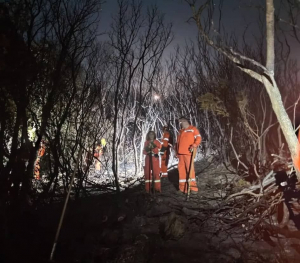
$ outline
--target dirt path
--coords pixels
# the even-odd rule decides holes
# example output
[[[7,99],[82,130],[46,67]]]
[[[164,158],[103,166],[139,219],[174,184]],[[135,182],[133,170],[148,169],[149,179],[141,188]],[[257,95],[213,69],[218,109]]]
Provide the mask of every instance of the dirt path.
[[[212,212],[223,208],[223,199],[231,190],[230,186],[235,177],[222,167],[218,167],[205,161],[196,163],[195,167],[198,178],[199,194],[191,196],[190,201],[186,201],[186,197],[175,189],[178,177],[176,168],[169,172],[169,178],[162,179],[162,185],[163,193],[153,197],[144,193],[143,184],[123,192],[118,196],[114,194],[105,194],[71,202],[63,226],[55,258],[56,262],[77,262],[84,263],[113,262],[135,262],[139,263],[148,262],[206,262],[275,262],[272,247],[263,241],[247,239],[245,230],[242,226],[243,222],[234,225],[226,224]],[[47,207],[41,208],[32,215],[33,219],[22,223],[19,229],[28,228],[27,224],[31,224],[30,232],[23,233],[23,239],[14,248],[24,254],[23,262],[47,262],[59,216],[61,209],[61,205],[56,205],[51,208]],[[14,253],[9,256],[13,257]]]

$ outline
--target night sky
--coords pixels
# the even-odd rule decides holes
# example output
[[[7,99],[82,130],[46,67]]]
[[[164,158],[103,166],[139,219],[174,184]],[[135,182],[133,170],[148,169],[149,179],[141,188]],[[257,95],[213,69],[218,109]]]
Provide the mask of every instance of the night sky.
[[[237,40],[241,41],[246,28],[248,28],[245,35],[246,43],[256,45],[255,36],[261,37],[262,28],[259,29],[259,17],[264,25],[265,23],[265,0],[223,0],[222,14],[222,27],[220,32],[222,36],[234,34]],[[197,34],[197,29],[192,20],[188,21],[192,15],[192,11],[187,3],[183,0],[144,0],[143,4],[145,8],[152,5],[157,5],[161,13],[165,14],[165,23],[173,23],[173,30],[174,38],[170,45],[165,50],[163,57],[167,59],[177,46],[184,48],[186,43],[192,40],[196,40]],[[103,6],[101,16],[101,20],[99,28],[100,32],[106,32],[110,30],[110,25],[112,21],[112,15],[115,15],[118,10],[118,0],[108,0]],[[296,42],[295,38],[287,35],[291,51],[290,59],[298,60],[300,49],[300,45]],[[217,26],[219,13],[218,8],[219,4],[222,0],[214,0],[216,8],[214,18],[215,27]],[[281,6],[281,0],[274,0],[275,6],[275,12],[277,12]],[[281,12],[280,17],[286,20],[290,19],[284,16],[285,12]],[[103,40],[107,39],[107,35],[100,36]],[[289,26],[286,28],[291,31],[291,27]],[[198,2],[204,2],[204,0],[199,0]],[[297,122],[300,123],[300,116]],[[277,32],[277,36],[281,34]],[[278,61],[277,63],[282,63]]]
[[[156,4],[161,12],[165,14],[166,22],[171,22],[173,26],[174,39],[168,49],[170,51],[178,45],[183,46],[185,42],[195,38],[197,35],[197,30],[195,25],[191,22],[188,23],[188,20],[191,16],[191,10],[187,3],[182,0],[147,0],[143,2],[144,6]],[[250,25],[247,37],[251,38],[253,33],[257,30],[255,21],[257,18],[257,11],[256,6],[261,4],[263,1],[255,0],[225,0],[223,6],[222,20],[226,33],[230,34],[234,32],[238,35],[241,35],[247,24]],[[103,6],[102,10],[101,23],[99,28],[101,32],[109,29],[112,14],[118,10],[117,0],[108,0]],[[221,0],[215,0],[216,7]],[[249,8],[249,4],[253,5]]]

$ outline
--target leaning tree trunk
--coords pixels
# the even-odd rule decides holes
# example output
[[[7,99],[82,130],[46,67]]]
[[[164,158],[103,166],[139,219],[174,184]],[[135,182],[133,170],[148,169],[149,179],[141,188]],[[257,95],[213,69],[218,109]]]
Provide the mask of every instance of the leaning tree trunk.
[[[208,4],[201,5],[197,10],[194,1],[186,0],[190,5],[192,9],[194,18],[200,34],[207,43],[209,45],[232,61],[241,70],[253,78],[261,82],[265,87],[269,96],[273,109],[282,130],[291,154],[291,156],[294,162],[299,158],[298,153],[298,141],[291,121],[284,107],[281,95],[274,77],[275,54],[274,49],[274,0],[266,0],[266,27],[267,35],[266,39],[267,47],[267,53],[266,66],[263,66],[262,64],[235,51],[231,48],[227,48],[220,45],[211,39],[204,29],[201,22],[201,14]],[[251,69],[245,64],[249,64],[253,66],[258,70]],[[300,175],[298,170],[297,173],[298,180],[300,180]]]
[[[274,77],[275,52],[274,49],[275,44],[274,39],[274,35],[275,31],[274,26],[274,0],[266,0],[266,29],[267,37],[266,41],[267,45],[267,53],[266,66],[270,80],[263,76],[263,83],[267,91],[271,101],[273,109],[275,113],[284,135],[291,154],[293,161],[297,156],[297,147],[298,143],[292,123],[284,107],[281,95]],[[297,179],[300,179],[299,174]]]
[[[288,145],[293,161],[297,157],[298,151],[297,149],[298,141],[291,121],[285,109],[283,104],[281,95],[275,80],[274,81],[272,86],[272,84],[267,78],[263,77],[264,81],[264,85],[269,95],[271,101],[272,107],[279,123]],[[298,179],[300,180],[300,176]]]

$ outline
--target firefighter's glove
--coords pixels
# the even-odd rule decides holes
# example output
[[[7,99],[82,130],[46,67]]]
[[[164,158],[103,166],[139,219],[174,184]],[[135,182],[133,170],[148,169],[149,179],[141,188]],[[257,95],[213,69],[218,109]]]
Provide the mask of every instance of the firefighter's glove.
[[[160,151],[163,152],[167,150],[167,147],[163,146],[162,147]]]
[[[198,146],[196,144],[192,144],[189,148],[189,151],[192,152],[193,152],[193,150]]]
[[[153,149],[157,147],[154,143],[150,142],[152,143],[149,143],[149,147],[148,145],[149,149]]]
[[[154,144],[155,147],[152,147],[154,146],[150,143],[146,148],[145,146],[145,151],[147,152],[151,152],[153,148],[154,149],[156,147]]]

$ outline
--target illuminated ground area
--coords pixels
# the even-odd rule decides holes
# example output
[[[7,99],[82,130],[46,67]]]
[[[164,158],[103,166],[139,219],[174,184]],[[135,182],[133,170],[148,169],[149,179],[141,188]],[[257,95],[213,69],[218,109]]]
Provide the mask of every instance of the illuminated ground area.
[[[260,238],[251,236],[246,228],[246,222],[240,222],[234,218],[230,221],[231,216],[222,203],[231,190],[230,183],[236,177],[222,167],[217,167],[206,162],[198,162],[196,166],[200,191],[198,195],[193,195],[188,203],[181,194],[176,191],[178,176],[176,169],[171,171],[168,178],[163,179],[162,186],[163,191],[161,195],[150,196],[144,194],[143,185],[139,185],[124,191],[118,197],[114,194],[104,194],[83,199],[77,202],[71,202],[64,222],[55,257],[55,262],[78,262],[82,263],[115,262],[187,262],[249,262],[277,262],[275,258],[286,256],[290,262],[299,262],[299,255],[296,247],[292,247],[281,237],[281,244],[282,250],[274,250],[274,243],[267,240],[275,241],[272,237]],[[16,225],[15,232],[10,234],[10,244],[6,244],[5,262],[47,262],[51,248],[62,205],[56,204],[51,207],[41,207],[37,211],[29,213],[17,222],[10,222]]]

